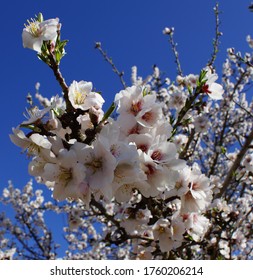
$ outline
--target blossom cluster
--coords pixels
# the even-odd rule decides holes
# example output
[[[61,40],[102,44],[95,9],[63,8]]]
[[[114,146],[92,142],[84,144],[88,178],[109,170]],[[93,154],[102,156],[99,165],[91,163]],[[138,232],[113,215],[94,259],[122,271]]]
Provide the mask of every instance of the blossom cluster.
[[[229,58],[224,65],[223,81],[225,85],[226,95],[222,86],[216,82],[219,76],[211,66],[205,67],[199,74],[179,75],[173,84],[167,77],[162,84],[159,67],[154,67],[154,73],[145,79],[137,75],[137,67],[132,68],[132,85],[121,90],[115,95],[114,102],[105,113],[103,109],[104,99],[101,94],[93,90],[93,82],[81,81],[73,81],[68,88],[59,70],[59,61],[65,54],[64,48],[66,41],[60,41],[60,26],[58,18],[44,21],[40,14],[37,19],[29,21],[23,32],[23,45],[36,51],[40,59],[51,67],[63,91],[63,96],[53,96],[50,101],[37,93],[37,97],[44,108],[33,106],[27,110],[27,119],[14,129],[10,137],[13,143],[22,148],[31,159],[29,166],[29,173],[53,191],[53,197],[60,201],[76,202],[78,206],[71,211],[69,218],[70,231],[87,226],[87,222],[83,217],[84,211],[91,211],[93,216],[102,216],[100,222],[105,224],[103,243],[96,243],[94,247],[116,244],[125,244],[124,249],[118,251],[118,257],[142,259],[167,258],[172,257],[171,252],[184,251],[184,244],[191,243],[193,253],[197,254],[206,234],[214,228],[212,221],[224,218],[229,225],[233,222],[230,217],[233,206],[226,207],[224,201],[219,199],[219,195],[222,191],[222,180],[228,170],[233,167],[239,152],[228,153],[223,146],[234,144],[241,137],[246,136],[249,127],[242,129],[239,124],[233,124],[234,130],[226,130],[230,114],[235,113],[234,119],[240,119],[247,111],[234,107],[229,101],[233,100],[246,103],[243,94],[239,94],[240,84],[230,80],[232,71],[231,63],[237,63],[237,57],[233,50],[228,50]],[[249,183],[249,176],[253,170],[253,153],[247,153],[236,177]],[[210,242],[217,245],[221,253],[226,259],[230,253],[225,241],[228,236],[228,232],[219,237],[210,234]],[[73,250],[86,248],[88,236],[84,233],[80,235],[82,241],[78,242],[75,233],[70,233],[66,239],[74,244]],[[246,245],[245,234],[239,230],[234,232],[231,238],[240,240],[242,248]],[[245,206],[245,213],[251,208],[247,203],[248,194],[244,194],[240,200]],[[166,28],[163,34],[173,36],[174,29]],[[131,246],[132,255],[126,254],[128,246]],[[69,258],[83,258],[69,253]],[[246,74],[242,74],[242,79],[251,79]],[[92,235],[96,236],[96,230],[91,227]],[[116,115],[111,116],[116,107]]]

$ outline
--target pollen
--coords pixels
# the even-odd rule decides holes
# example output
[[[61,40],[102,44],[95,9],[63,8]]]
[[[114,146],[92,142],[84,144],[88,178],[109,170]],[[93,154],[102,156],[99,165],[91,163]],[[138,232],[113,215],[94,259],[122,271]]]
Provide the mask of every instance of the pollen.
[[[135,103],[133,102],[130,110],[133,115],[136,116],[142,109],[142,103],[143,102],[139,101]]]
[[[75,91],[74,96],[74,100],[75,104],[81,105],[82,104],[83,104],[86,98],[86,94],[82,93],[79,91]]]
[[[158,229],[158,230],[160,234],[165,233],[166,229],[165,231],[165,227],[160,225]]]
[[[209,90],[209,86],[210,85],[206,84],[204,86],[203,84],[201,91],[202,89],[203,94],[204,93],[210,94],[212,92]]]
[[[32,20],[27,20],[27,24],[24,24],[25,28],[30,32],[33,37],[39,37],[41,34],[41,30],[39,26],[39,22],[34,19],[30,19]]]
[[[143,120],[147,122],[154,120],[153,119],[153,114],[150,110],[149,112],[146,112],[142,117]]]
[[[161,161],[162,160],[162,156],[161,152],[157,150],[158,151],[154,151],[151,156],[152,159],[156,161]]]
[[[58,177],[59,181],[64,182],[66,182],[66,185],[72,178],[72,170],[70,169],[62,168],[61,166],[60,172]]]
[[[28,147],[27,148],[27,153],[28,157],[29,157],[33,155],[38,155],[40,151],[40,146],[38,146],[38,145],[34,143],[30,143]]]
[[[96,158],[98,159],[95,159],[90,162],[86,163],[86,166],[92,170],[94,175],[95,172],[96,173],[97,170],[102,169],[103,165],[102,159],[100,158]]]

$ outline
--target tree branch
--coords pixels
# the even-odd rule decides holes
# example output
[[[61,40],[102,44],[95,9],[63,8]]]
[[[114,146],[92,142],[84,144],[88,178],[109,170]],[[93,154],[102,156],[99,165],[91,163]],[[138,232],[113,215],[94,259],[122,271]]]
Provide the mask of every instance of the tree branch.
[[[218,48],[220,41],[219,43],[219,38],[222,34],[219,30],[220,23],[219,16],[220,12],[219,10],[219,6],[217,2],[214,8],[215,16],[215,37],[213,43],[213,51],[210,59],[207,65],[208,66],[212,67],[217,57],[217,54],[219,50]]]
[[[100,42],[96,42],[95,44],[95,48],[99,50],[99,51],[107,62],[110,64],[113,70],[118,76],[120,79],[120,81],[122,85],[124,88],[124,90],[127,86],[123,78],[124,72],[122,71],[120,72],[117,68],[113,62],[111,58],[109,58],[106,52],[102,49],[101,44]]]
[[[226,191],[233,177],[233,176],[237,169],[239,167],[242,160],[253,140],[253,130],[252,130],[246,139],[246,140],[242,148],[238,154],[235,160],[226,177],[223,184],[222,188],[221,188],[219,193],[217,194],[215,198],[220,198]]]
[[[171,32],[167,33],[165,33],[169,35],[169,42],[171,46],[173,53],[175,57],[175,62],[177,66],[177,69],[178,75],[183,76],[183,72],[181,66],[179,58],[179,54],[176,47],[177,47],[177,45],[174,40],[173,36],[174,28],[173,29],[172,27]]]

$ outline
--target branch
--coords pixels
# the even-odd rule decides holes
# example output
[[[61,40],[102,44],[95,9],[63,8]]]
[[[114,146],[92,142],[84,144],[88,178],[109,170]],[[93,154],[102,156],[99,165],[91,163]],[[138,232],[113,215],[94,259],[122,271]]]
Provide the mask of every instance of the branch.
[[[251,117],[253,118],[253,114],[250,112],[243,106],[239,103],[235,101],[234,97],[232,100],[232,101],[243,110]]]
[[[113,62],[111,58],[109,58],[105,51],[102,49],[101,44],[100,42],[96,42],[95,44],[95,48],[99,50],[99,51],[107,62],[110,64],[113,70],[117,75],[120,79],[120,81],[122,85],[124,88],[124,90],[127,86],[123,78],[124,72],[122,71],[120,72],[117,68]]]
[[[213,51],[210,59],[207,65],[208,66],[212,67],[217,57],[217,54],[219,50],[218,47],[220,42],[219,41],[219,37],[223,35],[222,34],[219,30],[220,23],[219,16],[220,12],[219,10],[219,6],[217,2],[214,8],[215,16],[215,37],[213,43]]]
[[[66,104],[66,111],[68,112],[72,112],[74,109],[70,101],[68,96],[68,92],[69,90],[67,85],[61,73],[59,68],[59,64],[57,64],[52,53],[50,51],[49,58],[50,62],[49,66],[53,71],[55,77],[62,89],[64,96],[64,97]]]
[[[220,191],[216,196],[215,198],[220,198],[226,191],[233,177],[233,176],[237,169],[240,165],[241,161],[249,148],[250,145],[253,140],[253,129],[247,138],[242,148],[238,154],[235,160],[226,177],[224,181],[223,186],[220,190]]]
[[[184,148],[181,152],[179,156],[180,159],[185,159],[189,148],[192,141],[193,141],[195,134],[195,129],[192,129],[190,135],[186,144]]]
[[[115,240],[109,240],[109,242],[111,242],[116,245],[118,245],[128,240],[136,239],[140,239],[151,242],[153,241],[153,239],[148,237],[139,235],[137,234],[131,235],[126,232],[125,228],[123,228],[120,224],[120,222],[116,220],[114,216],[107,213],[106,210],[103,205],[98,202],[93,198],[92,197],[91,203],[90,205],[95,207],[101,212],[99,213],[95,211],[94,210],[94,208],[92,208],[93,210],[96,215],[100,215],[105,217],[108,220],[106,221],[110,221],[116,226],[117,230],[121,232],[121,236],[119,239]]]
[[[30,234],[40,250],[41,250],[43,256],[47,259],[49,259],[49,256],[50,250],[46,250],[48,249],[41,244],[39,239],[40,239],[35,233],[32,227],[31,226],[31,225],[23,214],[21,216],[22,221],[29,231]]]
[[[107,213],[105,207],[104,209],[103,205],[98,202],[93,198],[92,199],[90,205],[95,207],[100,211],[101,215],[103,215],[107,220],[112,222],[116,227],[121,228],[120,223],[116,220],[113,218],[115,217]],[[94,212],[94,207],[93,210]],[[97,212],[96,214],[98,214]]]
[[[174,28],[170,28],[172,29],[168,29],[171,31],[169,32],[164,33],[169,35],[169,42],[171,46],[173,53],[175,57],[175,62],[177,66],[177,69],[178,75],[183,76],[183,72],[181,68],[181,65],[179,59],[179,54],[176,47],[177,47],[177,45],[174,40],[173,36],[174,32]]]
[[[222,130],[220,134],[220,138],[218,143],[218,139],[216,138],[214,147],[216,151],[215,152],[215,156],[211,166],[210,169],[208,176],[209,177],[214,174],[216,165],[217,164],[220,153],[221,152],[218,152],[216,148],[217,146],[221,147],[223,145],[223,141],[225,136],[225,131],[227,124],[229,114],[229,110],[227,110],[226,113],[223,124]]]

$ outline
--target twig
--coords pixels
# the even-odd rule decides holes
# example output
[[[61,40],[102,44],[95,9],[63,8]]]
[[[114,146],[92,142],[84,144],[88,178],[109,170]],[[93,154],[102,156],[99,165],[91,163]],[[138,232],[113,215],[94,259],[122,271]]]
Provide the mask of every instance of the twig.
[[[195,133],[195,129],[192,129],[190,135],[186,144],[184,148],[181,152],[179,156],[180,159],[185,159],[186,156],[191,143],[193,141]]]
[[[120,224],[116,219],[115,221],[114,216],[111,215],[106,212],[106,210],[103,205],[98,202],[93,198],[92,199],[90,205],[96,207],[100,212],[107,220],[112,222],[116,227],[121,228]],[[94,212],[94,207],[93,210]]]
[[[66,103],[66,111],[68,112],[72,112],[74,108],[73,107],[70,101],[68,96],[68,92],[69,90],[67,85],[60,71],[59,66],[56,62],[54,58],[52,53],[50,52],[49,58],[50,62],[50,63],[49,67],[52,69],[56,79],[61,87],[63,92],[65,101]]]
[[[40,242],[39,238],[35,233],[31,225],[28,221],[24,215],[21,215],[21,217],[22,221],[29,231],[29,232],[31,235],[33,239],[37,245],[38,247],[41,251],[43,255],[46,259],[49,259],[49,255],[50,251],[48,251],[46,247],[43,246]]]
[[[223,35],[222,34],[219,30],[220,23],[219,14],[220,14],[219,7],[218,3],[217,2],[214,8],[215,16],[215,37],[213,41],[213,50],[210,61],[208,62],[207,66],[208,66],[212,67],[217,57],[217,54],[219,50],[218,47],[220,42],[219,41],[219,37]]]
[[[177,45],[174,40],[173,36],[174,32],[174,28],[170,28],[171,32],[167,33],[165,33],[169,35],[169,42],[171,46],[173,53],[175,57],[175,62],[177,66],[177,69],[178,75],[183,76],[183,71],[182,71],[180,62],[179,58],[179,54],[176,47],[177,47]]]
[[[153,239],[148,237],[134,234],[132,235],[128,234],[124,228],[122,226],[121,228],[120,222],[115,219],[114,216],[107,213],[106,210],[103,205],[98,202],[93,198],[92,197],[91,203],[92,204],[90,204],[95,214],[98,215],[104,216],[107,220],[107,221],[111,221],[117,228],[118,230],[122,232],[121,237],[120,239],[114,241],[112,240],[110,241],[117,245],[129,239],[141,239],[147,241],[153,241]],[[101,213],[96,212],[93,207],[97,208],[100,212]]]
[[[219,193],[217,194],[215,198],[219,198],[224,194],[228,187],[233,177],[233,176],[237,169],[240,165],[241,161],[246,153],[253,140],[253,130],[252,130],[246,139],[246,140],[242,148],[238,154],[232,166],[228,172],[228,173],[224,181],[222,188],[221,188]]]
[[[216,137],[214,146],[216,151],[215,152],[215,156],[211,166],[210,169],[208,176],[209,177],[214,174],[216,165],[217,164],[220,153],[221,152],[218,152],[216,148],[217,146],[221,147],[223,145],[223,141],[225,136],[225,132],[227,125],[227,123],[229,115],[229,110],[227,110],[225,116],[221,132],[219,134],[220,137],[218,142],[218,140],[217,137]]]
[[[101,44],[100,42],[96,42],[95,44],[95,48],[99,50],[99,51],[107,62],[110,64],[113,70],[118,76],[120,79],[120,81],[122,85],[124,88],[124,90],[127,86],[123,78],[124,72],[122,71],[120,72],[117,68],[113,62],[111,58],[109,58],[106,52],[102,49]]]
[[[232,100],[232,101],[243,110],[251,117],[253,118],[253,114],[250,112],[244,107],[239,103],[235,101],[234,97]]]

